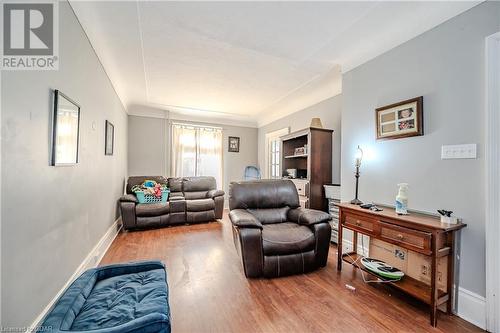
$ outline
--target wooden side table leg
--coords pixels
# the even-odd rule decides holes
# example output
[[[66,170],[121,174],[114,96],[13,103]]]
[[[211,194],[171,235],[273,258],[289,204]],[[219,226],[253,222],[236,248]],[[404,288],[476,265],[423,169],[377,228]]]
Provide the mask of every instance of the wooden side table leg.
[[[437,259],[438,261],[437,252],[437,234],[433,232],[431,244],[432,249],[431,266],[431,300],[430,304],[431,308],[430,319],[430,323],[433,327],[437,327],[437,302],[438,298],[437,275]]]
[[[448,257],[448,263],[447,267],[448,271],[447,276],[447,291],[449,298],[447,304],[447,315],[451,315],[453,311],[453,307],[455,300],[455,294],[453,289],[454,287],[454,280],[455,274],[454,270],[455,252],[455,232],[451,232],[447,234],[447,242],[450,249],[450,253]]]
[[[358,232],[354,231],[353,234],[353,252],[356,253],[357,253],[358,243]]]

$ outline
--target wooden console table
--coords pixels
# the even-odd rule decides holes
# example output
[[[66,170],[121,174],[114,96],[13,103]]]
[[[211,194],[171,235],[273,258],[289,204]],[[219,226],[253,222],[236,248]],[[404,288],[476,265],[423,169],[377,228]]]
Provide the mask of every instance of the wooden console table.
[[[363,267],[355,262],[359,255],[356,253],[358,233],[393,244],[405,249],[415,251],[429,257],[431,261],[431,281],[430,285],[406,275],[399,281],[388,283],[393,286],[430,305],[430,321],[432,326],[437,326],[437,307],[446,303],[447,314],[451,314],[453,302],[454,270],[454,247],[456,231],[464,228],[467,224],[443,224],[438,217],[417,213],[410,213],[410,215],[397,215],[393,208],[383,207],[383,211],[376,212],[347,203],[338,203],[339,211],[338,244],[338,259],[337,270],[342,270],[342,260],[352,264],[358,268],[372,274]],[[440,290],[437,285],[437,269],[438,259],[448,255],[447,285],[446,290]],[[353,231],[353,252],[342,254],[342,237],[344,227]]]

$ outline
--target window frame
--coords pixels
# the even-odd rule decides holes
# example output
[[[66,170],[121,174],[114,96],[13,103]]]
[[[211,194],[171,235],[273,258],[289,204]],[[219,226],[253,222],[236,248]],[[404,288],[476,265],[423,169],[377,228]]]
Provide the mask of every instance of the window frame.
[[[290,127],[286,127],[270,132],[266,133],[265,138],[266,138],[265,153],[265,178],[270,179],[277,179],[281,178],[282,172],[282,142],[280,138],[290,132]],[[274,142],[274,148],[272,146]]]
[[[217,126],[204,125],[198,124],[179,122],[170,122],[170,134],[169,151],[170,161],[169,166],[170,170],[169,174],[175,177],[175,170],[173,170],[173,161],[174,157],[172,144],[174,140],[174,132],[173,128],[176,126],[179,126],[196,129],[196,144],[195,155],[194,163],[195,175],[197,175],[199,170],[199,149],[200,151],[199,142],[199,130],[204,129],[217,130],[221,132],[221,152],[220,161],[221,165],[220,178],[220,184],[218,181],[217,186],[219,188],[224,188],[224,128]]]

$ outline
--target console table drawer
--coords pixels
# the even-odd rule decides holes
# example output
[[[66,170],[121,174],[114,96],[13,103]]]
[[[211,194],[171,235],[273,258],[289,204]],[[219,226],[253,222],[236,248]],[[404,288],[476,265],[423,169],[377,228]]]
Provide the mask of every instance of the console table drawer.
[[[361,232],[374,234],[375,226],[377,222],[377,220],[371,219],[364,217],[356,215],[348,214],[347,213],[344,219],[345,226],[351,229],[361,231]]]
[[[380,235],[381,239],[404,246],[406,248],[414,250],[428,255],[432,253],[431,246],[431,233],[424,232],[411,229],[390,224],[382,222],[380,222]]]

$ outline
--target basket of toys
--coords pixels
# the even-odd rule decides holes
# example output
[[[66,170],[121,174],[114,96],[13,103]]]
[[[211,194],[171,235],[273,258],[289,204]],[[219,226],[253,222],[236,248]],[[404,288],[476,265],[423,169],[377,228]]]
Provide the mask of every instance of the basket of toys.
[[[151,180],[146,180],[143,184],[139,185],[132,186],[132,192],[134,192],[140,204],[144,204],[161,203],[167,202],[170,191],[165,184],[161,184]]]

